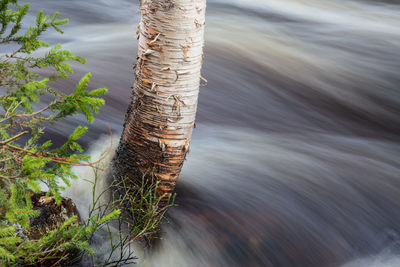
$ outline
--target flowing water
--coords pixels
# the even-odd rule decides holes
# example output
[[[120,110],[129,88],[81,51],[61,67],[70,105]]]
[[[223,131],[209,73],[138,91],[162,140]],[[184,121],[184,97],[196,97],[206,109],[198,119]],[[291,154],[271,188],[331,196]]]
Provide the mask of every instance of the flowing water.
[[[206,32],[206,55],[203,72],[209,84],[201,88],[197,126],[192,141],[192,148],[179,181],[177,207],[169,210],[170,223],[163,228],[163,241],[143,257],[142,266],[400,266],[400,163],[400,6],[397,1],[359,0],[208,0]],[[139,20],[138,0],[33,0],[33,11],[43,7],[50,12],[57,10],[71,20],[63,37],[52,33],[47,35],[52,44],[61,42],[65,47],[88,59],[88,65],[76,67],[75,82],[84,72],[93,72],[92,87],[109,87],[106,105],[84,141],[88,147],[107,132],[106,121],[116,134],[121,130],[133,80],[133,66],[136,56],[136,26]],[[63,121],[52,134],[60,139],[82,120]],[[85,184],[74,186],[70,194],[78,202],[85,202]],[[73,88],[73,83],[61,82],[63,88]],[[104,149],[109,145],[107,139],[100,139]]]

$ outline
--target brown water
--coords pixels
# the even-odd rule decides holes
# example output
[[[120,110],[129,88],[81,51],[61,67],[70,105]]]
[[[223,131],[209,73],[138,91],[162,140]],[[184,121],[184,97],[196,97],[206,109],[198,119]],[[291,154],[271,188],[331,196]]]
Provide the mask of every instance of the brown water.
[[[179,206],[169,211],[171,223],[164,228],[164,238],[156,248],[145,255],[144,266],[342,266],[400,266],[399,248],[400,216],[400,8],[394,1],[316,0],[209,0],[206,30],[206,56],[203,73],[209,84],[201,89],[197,126],[192,141],[192,148],[179,182],[178,195]],[[137,1],[55,0],[33,0],[33,8],[45,7],[71,19],[65,35],[47,34],[53,43],[61,42],[65,47],[88,59],[88,65],[79,66],[75,79],[90,70],[93,74],[92,87],[108,87],[107,105],[97,119],[85,141],[87,146],[107,132],[106,122],[111,124],[114,132],[120,132],[128,103],[133,75],[132,66],[136,57],[136,25],[139,19]],[[83,120],[66,121],[51,133],[60,138],[79,123]],[[72,88],[73,84],[63,82],[63,87]]]

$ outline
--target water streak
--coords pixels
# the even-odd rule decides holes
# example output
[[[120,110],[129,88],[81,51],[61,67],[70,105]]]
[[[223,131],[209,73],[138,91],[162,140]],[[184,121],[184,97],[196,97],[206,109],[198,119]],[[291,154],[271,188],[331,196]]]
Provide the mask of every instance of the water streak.
[[[178,191],[180,205],[169,213],[171,223],[164,228],[165,236],[159,246],[144,256],[142,266],[341,266],[398,266],[400,222],[400,87],[400,6],[393,1],[318,0],[210,0],[208,8],[205,61],[203,74],[208,80],[208,86],[201,88],[197,129],[193,138],[191,153],[184,167]],[[98,118],[85,142],[89,143],[108,131],[104,122],[109,122],[117,132],[121,130],[123,118],[129,99],[136,48],[135,28],[139,18],[136,1],[119,1],[34,0],[34,10],[47,5],[73,21],[66,29],[67,34],[60,40],[55,34],[48,34],[53,43],[58,42],[89,60],[87,66],[79,67],[74,79],[90,70],[95,76],[91,87],[107,86],[110,90],[106,107]],[[64,122],[63,128],[51,133],[60,139],[81,120]],[[76,196],[81,185],[77,185],[70,194]],[[73,84],[63,81],[62,86],[70,88]]]

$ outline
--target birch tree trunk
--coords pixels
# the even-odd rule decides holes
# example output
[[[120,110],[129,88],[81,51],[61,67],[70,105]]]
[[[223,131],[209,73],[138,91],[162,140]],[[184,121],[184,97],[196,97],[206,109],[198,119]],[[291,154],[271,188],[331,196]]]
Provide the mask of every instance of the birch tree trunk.
[[[114,162],[113,174],[119,177],[127,177],[131,180],[137,182],[142,180],[143,174],[161,181],[160,193],[170,194],[174,188],[186,156],[189,150],[189,144],[194,126],[198,99],[203,53],[206,0],[141,0],[141,21],[138,28],[138,51],[136,69],[136,75],[131,102],[126,115],[124,128]]]

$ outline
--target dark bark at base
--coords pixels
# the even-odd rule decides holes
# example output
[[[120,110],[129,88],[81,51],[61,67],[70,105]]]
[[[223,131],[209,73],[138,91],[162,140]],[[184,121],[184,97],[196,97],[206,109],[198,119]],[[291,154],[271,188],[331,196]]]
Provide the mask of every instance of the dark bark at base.
[[[111,166],[111,175],[115,181],[122,181],[123,179],[127,179],[127,181],[137,184],[141,184],[144,174],[138,167],[136,163],[139,159],[136,154],[129,149],[129,144],[121,140],[120,142]]]
[[[160,165],[168,162],[168,158],[165,157],[164,153],[150,153],[158,149],[158,144],[150,142],[147,144],[140,146],[134,143],[129,143],[121,139],[118,149],[112,163],[112,176],[119,181],[124,178],[128,178],[129,181],[140,185],[143,179],[152,180],[158,179],[154,177],[154,173],[159,173],[162,171]],[[166,181],[160,180],[160,186],[172,189],[174,188],[176,183],[175,181]],[[138,154],[138,151],[146,151],[147,155]],[[158,162],[158,164],[148,164],[153,161]],[[172,193],[171,189],[167,192],[159,192],[162,193]],[[147,149],[142,148],[146,145]]]

